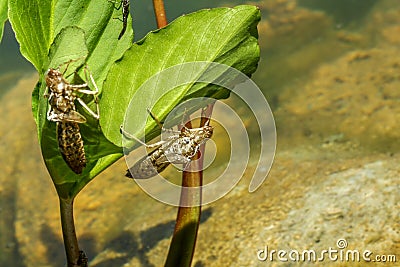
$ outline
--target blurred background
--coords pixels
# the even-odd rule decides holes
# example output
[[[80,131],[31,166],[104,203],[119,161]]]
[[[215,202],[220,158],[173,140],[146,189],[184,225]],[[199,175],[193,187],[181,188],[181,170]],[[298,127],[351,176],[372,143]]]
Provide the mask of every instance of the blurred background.
[[[349,249],[363,251],[369,249],[374,255],[396,255],[400,261],[400,186],[399,182],[400,116],[400,2],[395,0],[294,0],[232,1],[226,2],[165,0],[167,16],[170,21],[179,16],[203,8],[241,4],[257,5],[261,9],[262,19],[258,27],[261,58],[257,72],[252,77],[267,98],[276,120],[278,142],[275,160],[266,182],[253,194],[246,191],[257,162],[250,162],[244,178],[227,196],[203,208],[202,217],[193,266],[309,266],[308,262],[262,262],[257,259],[257,250],[266,248],[302,251],[308,249],[319,251],[332,247],[337,250],[336,241],[345,237]],[[65,260],[56,193],[42,159],[30,106],[30,96],[38,78],[33,66],[22,57],[10,26],[7,22],[0,50],[0,172],[0,266],[64,266]],[[91,261],[90,266],[102,267],[135,266],[163,266],[173,230],[177,209],[160,203],[146,195],[134,182],[124,177],[126,163],[121,159],[89,184],[78,196],[75,202],[76,229],[81,246]],[[156,28],[151,1],[134,1],[131,6],[136,41],[143,38],[147,32]],[[364,266],[364,262],[334,262],[326,260],[317,264],[329,266]],[[249,134],[258,140],[250,119],[247,123]],[[218,145],[224,139],[217,128],[214,138]],[[177,172],[171,168],[166,171],[172,176]],[[238,105],[235,99],[228,99],[229,104]]]

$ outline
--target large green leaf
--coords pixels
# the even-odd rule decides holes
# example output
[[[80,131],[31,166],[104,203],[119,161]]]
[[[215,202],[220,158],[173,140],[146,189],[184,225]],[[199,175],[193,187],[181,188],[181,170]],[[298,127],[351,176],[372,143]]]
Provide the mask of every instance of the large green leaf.
[[[9,0],[9,18],[16,35],[17,41],[20,43],[21,53],[35,66],[41,75],[47,70],[47,55],[54,38],[64,28],[70,26],[76,26],[84,30],[86,37],[86,44],[89,51],[88,62],[96,81],[103,81],[112,62],[121,57],[125,51],[130,46],[133,39],[133,32],[130,23],[124,36],[119,40],[117,39],[122,27],[122,22],[114,18],[121,17],[121,11],[115,9],[114,4],[106,0],[73,0],[69,1],[55,0],[42,1],[24,0]]]
[[[8,4],[8,0],[0,0],[0,44],[2,39],[4,28],[4,24],[7,19],[8,15],[7,14]]]
[[[55,1],[41,1],[41,3],[30,1],[32,0],[9,0],[9,18],[17,39],[20,44],[20,50],[23,56],[29,60],[34,65],[37,70],[40,70],[47,58],[48,49],[52,41],[53,33],[51,30],[53,7]]]
[[[138,136],[143,136],[137,133],[144,127],[147,133],[155,126],[155,122],[145,124],[142,119],[147,117],[147,108],[151,108],[154,113],[162,120],[177,104],[189,96],[226,96],[226,94],[218,94],[218,88],[202,83],[195,83],[204,74],[212,61],[232,66],[248,75],[255,71],[259,58],[259,48],[257,42],[257,24],[260,19],[260,12],[255,6],[240,6],[233,8],[221,8],[199,11],[179,18],[163,29],[150,33],[142,40],[135,44],[125,53],[123,58],[112,67],[103,86],[103,93],[100,108],[101,114],[100,123],[106,137],[117,146],[121,146],[122,142],[119,130],[124,121],[124,116],[132,99],[135,109],[128,114],[135,123],[135,129],[132,133]],[[186,80],[186,84],[177,87],[158,99],[165,91],[167,86],[172,86],[179,79]],[[204,62],[199,64],[184,64],[190,62]],[[161,72],[166,75],[153,76]],[[169,69],[174,69],[170,74]]]
[[[35,114],[38,128],[38,134],[44,160],[58,192],[61,197],[66,198],[73,197],[92,179],[99,173],[123,155],[121,149],[113,145],[103,136],[97,120],[93,118],[84,110],[79,105],[77,110],[87,118],[87,123],[79,125],[84,143],[85,152],[88,163],[82,174],[77,175],[67,166],[60,153],[56,136],[56,124],[47,120],[48,100],[43,97],[46,87],[44,76],[42,76],[40,81],[34,91],[32,99],[33,105],[33,113]],[[69,82],[75,84],[82,83],[81,78],[68,74],[72,73],[84,63],[88,53],[85,42],[85,32],[80,28],[73,26],[64,28],[60,32],[55,39],[53,44],[50,49],[49,58],[49,66],[54,68],[61,65],[61,69],[63,72],[67,65],[63,63],[73,60],[68,66],[68,70],[65,74],[65,77],[70,76]],[[96,109],[92,99],[88,98],[84,100],[94,110]],[[94,86],[89,83],[92,88]]]
[[[89,114],[78,107],[78,111],[88,119],[87,123],[80,125],[81,132],[85,148],[85,152],[88,162],[86,167],[80,176],[71,171],[64,161],[59,151],[56,136],[56,126],[54,122],[49,122],[46,117],[48,106],[48,101],[44,96],[46,86],[44,76],[48,68],[66,67],[65,63],[74,60],[68,66],[68,71],[65,75],[77,72],[80,76],[70,75],[69,82],[74,83],[81,83],[86,80],[83,65],[87,65],[101,92],[102,84],[111,65],[132,45],[133,33],[130,22],[124,36],[118,41],[118,36],[122,27],[122,22],[114,18],[122,17],[121,10],[114,9],[114,4],[109,1],[100,0],[70,1],[32,1],[10,0],[10,20],[24,56],[33,63],[40,75],[39,81],[32,95],[32,108],[37,126],[39,139],[44,160],[55,185],[60,196],[64,198],[74,197],[85,185],[99,173],[123,155],[121,149],[113,145],[103,136],[97,120],[91,119]],[[89,103],[90,108],[95,109],[94,104]],[[89,97],[85,102],[93,102]],[[92,90],[93,85],[89,84]]]
[[[127,30],[124,36],[118,41],[118,37],[122,27],[122,22],[115,18],[122,18],[121,10],[116,10],[112,1],[98,0],[85,0],[63,1],[59,0],[55,7],[54,21],[57,22],[54,26],[54,30],[57,34],[66,25],[74,25],[83,29],[86,34],[86,44],[89,51],[89,55],[86,63],[89,65],[95,79],[98,83],[101,90],[101,83],[105,78],[112,63],[121,57],[126,50],[131,46],[133,39],[133,32],[131,24],[131,19],[129,16]]]

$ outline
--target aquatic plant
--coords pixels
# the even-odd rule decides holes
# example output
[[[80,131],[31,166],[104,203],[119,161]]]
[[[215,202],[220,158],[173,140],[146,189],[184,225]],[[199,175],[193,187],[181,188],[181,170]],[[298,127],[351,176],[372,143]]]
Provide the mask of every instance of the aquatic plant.
[[[200,11],[180,17],[166,27],[162,8],[162,1],[154,1],[159,26],[163,28],[150,33],[140,41],[133,43],[133,33],[130,14],[117,8],[116,3],[106,0],[39,1],[23,0],[0,0],[0,24],[9,19],[19,44],[22,55],[33,64],[39,74],[39,80],[32,94],[32,108],[43,158],[59,197],[62,228],[68,266],[87,266],[86,256],[79,248],[74,226],[73,205],[75,197],[96,176],[124,155],[120,127],[131,100],[142,84],[155,74],[170,67],[189,62],[215,62],[231,66],[248,75],[255,71],[259,57],[256,26],[260,18],[259,10],[253,6],[240,6],[233,8],[219,8]],[[81,174],[74,172],[66,163],[59,149],[55,123],[48,120],[49,100],[45,97],[46,87],[46,74],[50,68],[56,69],[67,64],[68,69],[64,76],[70,84],[88,83],[88,88],[93,86],[85,74],[85,69],[89,69],[99,90],[100,119],[91,118],[87,112],[78,105],[76,110],[86,118],[86,123],[81,123],[79,129],[83,140],[86,162]],[[193,254],[201,208],[201,195],[198,196],[199,205],[192,208],[179,208],[177,223],[166,266],[190,266]],[[173,108],[183,100],[201,96],[216,98],[228,97],[229,91],[207,84],[198,85],[193,77],[192,82],[178,88],[171,94],[161,97],[153,107],[160,119],[164,119]],[[154,94],[154,88],[148,88],[139,95],[135,95],[137,116],[146,116],[150,96]],[[183,172],[183,186],[201,186],[201,172],[190,173]],[[146,123],[143,130],[149,134],[149,140],[159,134],[154,123]],[[83,99],[93,111],[97,103],[92,99]],[[212,114],[210,105],[204,118]],[[124,14],[123,22],[114,18],[120,17]],[[0,37],[4,28],[0,27]],[[124,171],[120,170],[122,179]],[[195,184],[187,183],[195,180]]]

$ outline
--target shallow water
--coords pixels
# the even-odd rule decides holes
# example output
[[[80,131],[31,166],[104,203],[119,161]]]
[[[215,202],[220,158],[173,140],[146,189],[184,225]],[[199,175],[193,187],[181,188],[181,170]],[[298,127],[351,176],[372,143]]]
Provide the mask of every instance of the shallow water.
[[[264,248],[302,251],[308,249],[319,251],[331,247],[337,249],[337,242],[341,237],[347,241],[349,249],[363,251],[367,249],[381,255],[397,254],[397,263],[400,259],[400,188],[399,184],[400,88],[400,2],[393,0],[369,1],[324,1],[298,0],[267,0],[255,2],[260,6],[263,18],[259,27],[262,56],[258,70],[253,76],[271,105],[276,120],[278,143],[275,161],[267,180],[254,194],[246,191],[256,163],[252,161],[241,182],[224,198],[204,207],[193,266],[309,266],[307,262],[292,262],[280,263],[278,259],[262,261],[257,259],[257,251]],[[0,266],[62,266],[65,261],[59,218],[56,193],[42,161],[30,108],[30,94],[37,80],[35,75],[16,76],[11,70],[1,76],[0,111],[3,115],[0,124],[0,163],[2,174],[0,181]],[[86,187],[76,199],[75,214],[78,237],[93,266],[162,266],[173,230],[176,208],[165,205],[149,197],[132,181],[124,178],[125,162],[121,160],[109,168]],[[333,261],[326,259],[317,265],[336,266],[365,266],[364,262]],[[174,11],[180,8],[176,2]]]

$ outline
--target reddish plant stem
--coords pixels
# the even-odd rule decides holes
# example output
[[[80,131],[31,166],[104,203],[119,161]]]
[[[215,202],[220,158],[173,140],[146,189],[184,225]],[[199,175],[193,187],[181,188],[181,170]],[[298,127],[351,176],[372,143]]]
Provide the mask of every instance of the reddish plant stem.
[[[201,213],[202,194],[203,174],[202,170],[203,166],[203,157],[205,149],[205,143],[200,146],[200,153],[198,153],[193,157],[188,171],[184,171],[182,175],[182,185],[180,203],[177,216],[176,223],[165,267],[187,267],[191,266],[195,248],[197,236]],[[210,118],[212,113],[213,104],[209,104],[203,111],[200,123],[200,127],[203,127]],[[192,124],[189,120],[185,126],[192,129]]]
[[[153,6],[156,18],[157,23],[157,27],[160,28],[164,27],[168,24],[166,16],[166,14],[164,6],[164,1],[162,0],[153,0]]]
[[[168,254],[165,265],[165,267],[187,267],[191,266],[195,248],[197,236],[201,213],[202,194],[203,174],[202,170],[203,166],[203,158],[199,155],[204,155],[205,147],[205,143],[200,146],[199,152],[193,157],[188,171],[184,171],[182,175],[182,186],[180,200],[175,227]],[[165,11],[163,0],[152,0],[158,28],[164,27],[168,24]],[[200,127],[203,127],[211,117],[214,104],[210,104],[203,110],[200,123]],[[186,127],[193,128],[190,120],[186,123]],[[192,171],[194,170],[201,170],[199,171]]]

